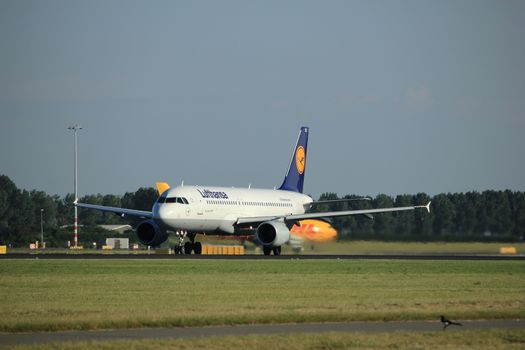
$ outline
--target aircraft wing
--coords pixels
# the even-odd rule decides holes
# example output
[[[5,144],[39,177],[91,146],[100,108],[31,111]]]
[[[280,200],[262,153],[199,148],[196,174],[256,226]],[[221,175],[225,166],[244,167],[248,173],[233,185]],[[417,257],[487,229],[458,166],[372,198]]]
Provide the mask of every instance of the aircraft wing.
[[[237,225],[251,225],[249,224],[257,225],[263,222],[276,220],[284,218],[286,218],[282,216],[263,216],[259,217],[244,217],[238,218],[236,222],[234,223]]]
[[[382,208],[376,209],[351,210],[345,211],[321,212],[298,214],[294,214],[283,216],[249,217],[243,218],[239,218],[236,222],[237,225],[259,224],[266,221],[278,220],[281,219],[285,221],[295,221],[307,219],[311,219],[342,216],[359,215],[368,215],[377,213],[392,212],[414,210],[420,208],[425,208],[430,214],[430,207],[431,201],[426,205],[403,207]]]
[[[370,201],[373,199],[369,197],[359,197],[357,198],[338,199],[334,200],[325,200],[315,201],[311,203],[311,205],[324,204],[341,203],[355,201],[362,201],[360,200]]]
[[[130,209],[121,208],[105,206],[89,204],[74,202],[75,206],[82,208],[86,208],[98,210],[106,212],[111,212],[122,216],[126,216],[142,218],[152,218],[153,216],[152,212],[148,211],[145,211]]]

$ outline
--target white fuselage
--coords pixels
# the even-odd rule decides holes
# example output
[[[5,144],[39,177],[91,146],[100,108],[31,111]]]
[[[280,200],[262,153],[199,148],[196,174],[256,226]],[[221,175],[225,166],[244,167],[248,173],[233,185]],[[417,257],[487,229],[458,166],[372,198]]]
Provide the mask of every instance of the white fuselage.
[[[282,190],[255,189],[200,186],[184,186],[167,190],[153,206],[153,219],[167,230],[182,230],[190,232],[207,233],[207,232],[233,234],[235,230],[235,224],[238,218],[265,217],[274,218],[280,216],[295,214],[303,214],[310,206],[313,200],[310,196],[295,192]]]

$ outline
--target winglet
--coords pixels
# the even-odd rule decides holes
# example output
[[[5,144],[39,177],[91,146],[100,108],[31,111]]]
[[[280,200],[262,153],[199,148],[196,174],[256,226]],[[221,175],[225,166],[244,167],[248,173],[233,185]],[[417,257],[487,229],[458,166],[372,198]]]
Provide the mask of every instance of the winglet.
[[[169,184],[168,184],[164,182],[157,182],[156,184],[156,188],[159,196],[163,195],[161,194],[163,193],[170,188]]]
[[[431,201],[429,201],[426,205],[422,205],[411,207],[414,208],[425,208],[430,215],[430,209]]]

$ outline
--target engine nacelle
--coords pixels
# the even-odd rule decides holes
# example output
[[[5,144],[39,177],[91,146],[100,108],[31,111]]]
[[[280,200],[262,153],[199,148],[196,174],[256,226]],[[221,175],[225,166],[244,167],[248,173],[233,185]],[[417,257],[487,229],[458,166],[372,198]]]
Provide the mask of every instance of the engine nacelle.
[[[142,222],[138,225],[136,230],[138,238],[142,244],[152,246],[158,246],[164,242],[168,239],[168,233],[164,230],[159,227],[153,220],[147,220]]]
[[[287,226],[283,222],[275,221],[267,221],[259,225],[256,232],[256,236],[259,242],[264,246],[272,246],[277,247],[282,245],[288,242],[290,238],[290,232]]]

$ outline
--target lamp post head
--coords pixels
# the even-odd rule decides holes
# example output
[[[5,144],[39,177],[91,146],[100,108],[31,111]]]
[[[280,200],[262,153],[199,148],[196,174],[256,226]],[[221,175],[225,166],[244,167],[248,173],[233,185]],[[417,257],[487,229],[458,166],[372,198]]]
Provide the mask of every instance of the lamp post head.
[[[69,126],[68,129],[71,130],[78,131],[76,130],[80,130],[83,128],[79,125],[77,124],[75,125]]]

